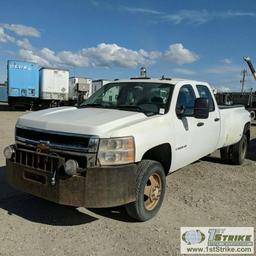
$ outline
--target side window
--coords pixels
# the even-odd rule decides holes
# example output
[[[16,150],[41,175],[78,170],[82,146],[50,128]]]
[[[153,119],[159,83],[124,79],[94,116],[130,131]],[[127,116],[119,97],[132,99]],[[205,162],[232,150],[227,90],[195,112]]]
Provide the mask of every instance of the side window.
[[[194,106],[196,97],[192,86],[190,85],[185,85],[181,87],[179,93],[176,106],[176,110],[182,109],[183,107],[184,111],[184,115],[187,116],[193,116],[194,112]]]
[[[207,98],[209,103],[209,111],[211,112],[215,110],[214,102],[211,94],[210,91],[207,86],[201,85],[197,85],[198,92],[200,96],[200,97],[205,98]]]

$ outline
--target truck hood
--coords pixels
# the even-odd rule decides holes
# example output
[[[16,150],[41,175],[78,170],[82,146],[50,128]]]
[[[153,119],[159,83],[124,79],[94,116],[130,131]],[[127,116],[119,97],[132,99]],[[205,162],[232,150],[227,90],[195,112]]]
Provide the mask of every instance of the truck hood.
[[[90,108],[81,108],[79,109],[75,107],[61,107],[59,108],[54,108],[40,111],[32,112],[20,117],[17,121],[17,125],[20,126],[39,129],[72,133],[80,134],[95,135],[102,137],[106,136],[110,136],[113,131],[126,127],[145,120],[148,118],[145,114],[136,112],[117,110],[112,109]]]

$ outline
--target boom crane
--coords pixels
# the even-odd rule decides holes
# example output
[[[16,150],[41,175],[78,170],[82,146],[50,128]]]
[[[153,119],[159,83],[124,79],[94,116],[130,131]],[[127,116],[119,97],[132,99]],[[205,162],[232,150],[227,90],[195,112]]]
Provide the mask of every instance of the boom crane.
[[[249,110],[250,111],[252,120],[255,119],[255,112],[256,114],[255,107],[255,103],[253,97],[254,99],[253,94],[253,88],[251,88],[251,90],[250,95],[248,100]],[[243,58],[246,63],[247,63],[252,74],[255,80],[256,80],[256,72],[254,67],[251,61],[251,58],[247,56]]]
[[[251,88],[250,92],[245,92],[244,88],[246,75],[247,74],[246,69],[242,70],[242,79],[240,82],[242,85],[241,92],[237,92],[221,93],[217,94],[216,97],[218,104],[230,105],[234,105],[237,104],[242,105],[250,112],[251,118],[253,121],[255,119],[256,113],[256,92],[253,92],[253,88]],[[255,80],[256,80],[256,72],[250,57],[243,57],[244,60],[247,64]]]
[[[243,58],[246,63],[247,63],[252,74],[255,80],[256,80],[256,72],[254,67],[251,61],[251,58],[249,57],[245,57]]]

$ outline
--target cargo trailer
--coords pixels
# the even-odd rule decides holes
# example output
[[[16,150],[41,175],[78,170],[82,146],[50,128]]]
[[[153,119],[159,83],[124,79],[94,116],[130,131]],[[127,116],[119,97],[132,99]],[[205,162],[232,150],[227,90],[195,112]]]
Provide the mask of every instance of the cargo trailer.
[[[68,102],[69,98],[69,70],[54,68],[42,67],[39,72],[40,76],[40,100],[41,104],[49,106],[57,106],[63,103],[64,104]]]
[[[7,73],[8,95],[8,101],[9,105],[14,107],[17,106],[29,106],[31,107],[34,103],[38,101],[39,97],[39,65],[35,63],[25,61],[9,60],[7,64]]]
[[[8,101],[8,100],[7,85],[5,84],[0,84],[0,102],[2,102],[7,103]]]
[[[93,80],[92,83],[92,94],[102,87],[106,84],[112,81],[108,80],[102,79],[97,79],[99,80]]]
[[[78,103],[78,104],[85,99],[87,99],[92,93],[92,79],[91,79],[84,77],[70,77],[69,80],[69,101],[71,105]]]

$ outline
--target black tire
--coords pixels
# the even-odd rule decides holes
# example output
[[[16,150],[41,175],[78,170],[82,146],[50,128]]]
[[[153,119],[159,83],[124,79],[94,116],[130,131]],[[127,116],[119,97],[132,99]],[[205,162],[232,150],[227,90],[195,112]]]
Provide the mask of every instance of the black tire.
[[[244,133],[240,141],[232,146],[232,163],[236,165],[242,165],[244,161],[246,156],[248,143],[247,138],[245,134]]]
[[[231,162],[231,156],[230,147],[224,147],[220,149],[220,154],[222,162],[227,164]]]
[[[150,219],[154,217],[158,212],[161,207],[164,198],[166,182],[166,176],[162,165],[158,162],[150,160],[142,160],[138,165],[138,176],[136,180],[136,184],[135,191],[136,201],[126,205],[126,210],[129,216],[139,221],[145,221]],[[159,187],[159,191],[156,187],[155,190],[153,184],[151,184],[152,177],[159,179],[160,189]],[[144,196],[145,187],[152,187],[151,191],[156,191],[150,193],[151,197]],[[150,206],[149,202],[152,202],[152,207],[150,210]],[[152,196],[159,199],[156,199],[151,200]],[[157,196],[153,194],[157,192]]]

